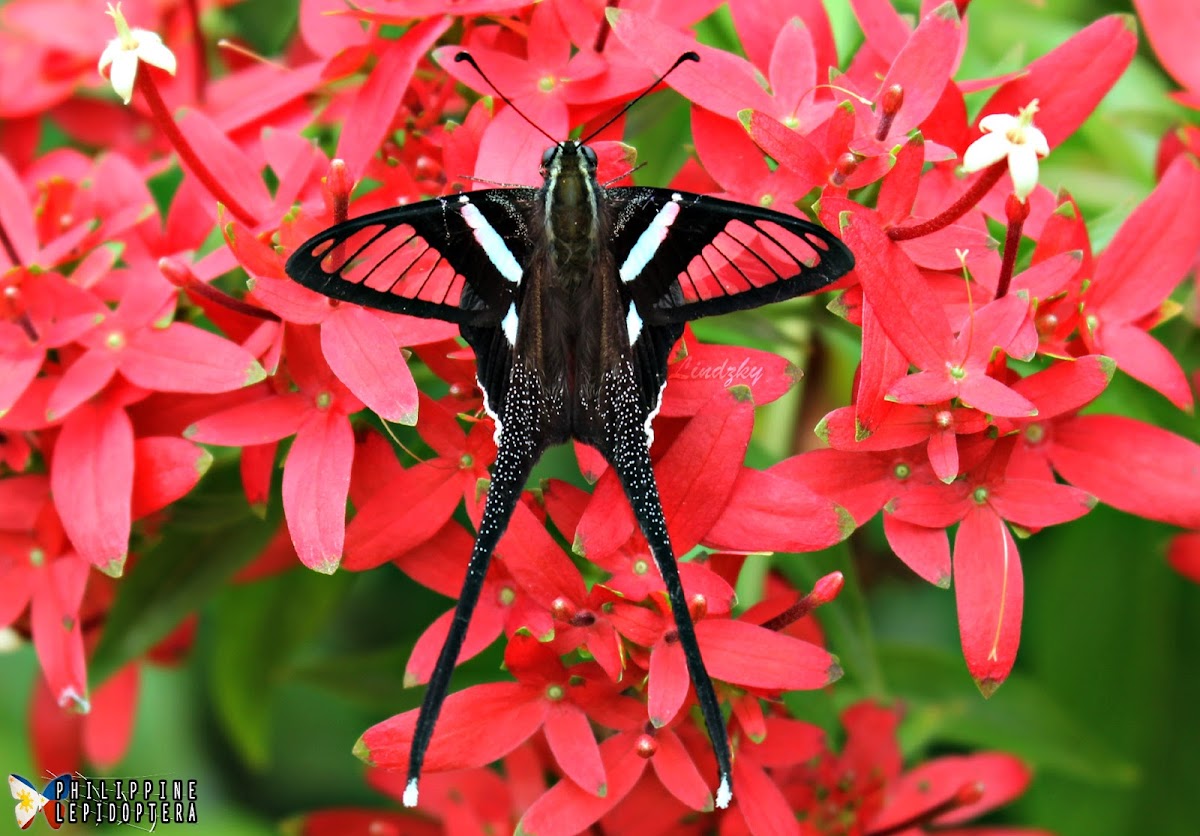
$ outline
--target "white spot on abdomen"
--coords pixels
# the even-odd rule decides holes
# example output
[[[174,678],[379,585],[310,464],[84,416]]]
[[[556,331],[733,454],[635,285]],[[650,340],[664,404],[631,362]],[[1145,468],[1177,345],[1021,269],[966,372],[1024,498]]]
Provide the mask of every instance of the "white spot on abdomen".
[[[630,347],[634,346],[642,329],[643,322],[638,313],[635,304],[631,300],[628,311],[626,323]]]
[[[515,303],[511,303],[509,308],[501,324],[502,329],[509,344],[515,348],[519,321],[517,313]]]

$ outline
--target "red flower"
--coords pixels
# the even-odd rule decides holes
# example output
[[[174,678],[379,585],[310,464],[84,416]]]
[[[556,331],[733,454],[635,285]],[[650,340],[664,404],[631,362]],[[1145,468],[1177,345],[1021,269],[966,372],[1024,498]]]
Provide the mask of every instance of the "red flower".
[[[306,566],[327,573],[335,571],[342,557],[345,532],[345,506],[354,454],[354,438],[347,415],[362,408],[362,404],[335,376],[323,360],[317,345],[318,336],[313,328],[288,327],[286,341],[289,374],[300,390],[274,395],[264,383],[260,399],[216,413],[190,427],[185,435],[198,441],[235,446],[265,444],[296,434],[284,468],[283,501],[286,519],[300,559]]]

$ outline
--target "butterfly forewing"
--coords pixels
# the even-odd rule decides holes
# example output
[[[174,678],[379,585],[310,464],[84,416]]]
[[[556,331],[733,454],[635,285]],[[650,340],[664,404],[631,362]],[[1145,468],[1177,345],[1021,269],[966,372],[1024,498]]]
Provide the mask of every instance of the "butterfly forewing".
[[[449,196],[368,214],[333,227],[306,242],[288,259],[287,273],[303,285],[331,297],[379,309],[473,325],[498,324],[512,302],[532,247],[524,221],[536,192],[523,189],[501,189]]]
[[[848,271],[853,261],[843,246],[826,230],[806,220],[765,209],[698,195],[662,189],[635,188],[608,190],[614,217],[614,252],[632,296],[654,322],[677,322],[753,307],[819,290]]]

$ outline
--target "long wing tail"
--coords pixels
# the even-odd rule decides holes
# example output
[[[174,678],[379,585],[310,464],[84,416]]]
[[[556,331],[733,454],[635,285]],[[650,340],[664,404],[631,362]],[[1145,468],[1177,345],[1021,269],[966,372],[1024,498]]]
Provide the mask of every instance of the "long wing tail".
[[[498,429],[498,451],[481,521],[463,585],[447,637],[437,660],[420,709],[409,756],[408,778],[403,798],[405,806],[416,807],[421,768],[475,607],[478,601],[492,555],[509,522],[530,473],[545,447],[545,434],[540,426],[545,417],[528,405],[541,394],[523,391],[523,387],[534,386],[537,382],[518,372],[511,377],[506,404],[515,406],[504,410]]]
[[[724,721],[711,679],[704,665],[666,526],[648,449],[648,425],[646,407],[640,403],[632,366],[626,365],[609,372],[614,378],[606,381],[601,394],[602,407],[607,413],[603,441],[599,446],[620,480],[663,578],[689,672],[713,747],[719,769],[719,785],[716,802],[719,807],[727,807],[732,795],[731,755]]]

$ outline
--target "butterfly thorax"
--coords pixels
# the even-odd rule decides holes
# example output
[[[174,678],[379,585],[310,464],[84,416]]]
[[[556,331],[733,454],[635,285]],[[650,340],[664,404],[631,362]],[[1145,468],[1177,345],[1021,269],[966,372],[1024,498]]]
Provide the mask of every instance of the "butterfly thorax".
[[[572,141],[561,143],[548,151],[543,157],[542,171],[545,181],[542,191],[543,201],[543,219],[557,283],[568,286],[586,282],[594,272],[594,262],[601,247],[600,225],[603,197],[603,191],[596,181],[596,158],[591,149]]]
[[[542,161],[545,184],[541,192],[541,221],[546,231],[542,250],[534,256],[522,312],[523,325],[515,347],[518,358],[535,371],[549,400],[561,400],[562,412],[556,435],[589,438],[594,436],[600,390],[608,370],[622,363],[629,351],[623,328],[623,316],[614,262],[606,245],[609,225],[603,188],[596,181],[595,155],[586,147],[568,141],[548,150]]]

